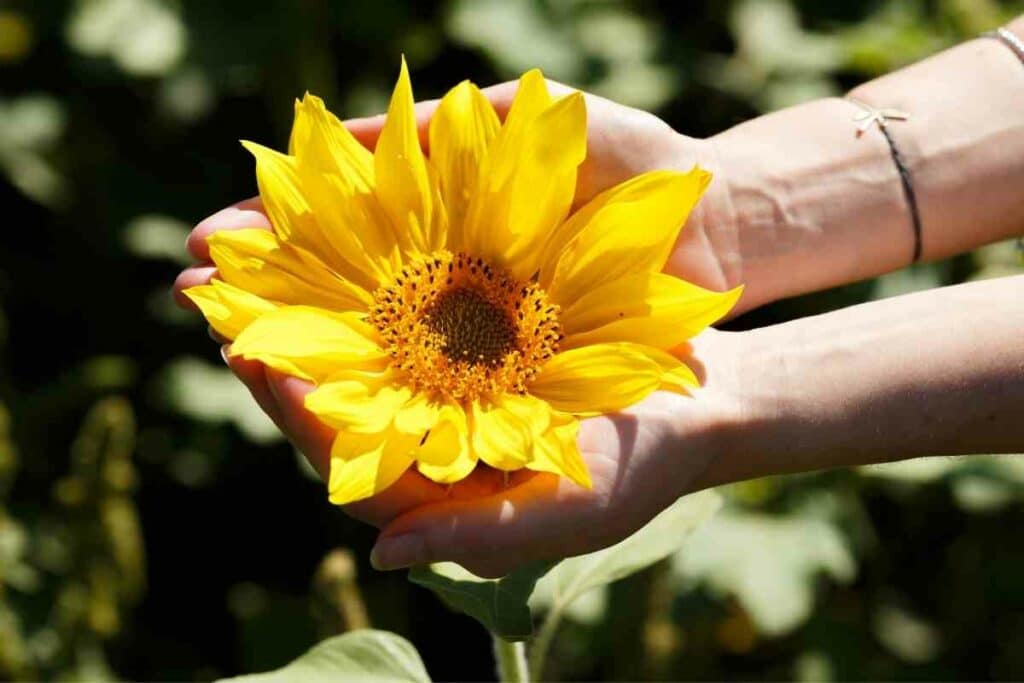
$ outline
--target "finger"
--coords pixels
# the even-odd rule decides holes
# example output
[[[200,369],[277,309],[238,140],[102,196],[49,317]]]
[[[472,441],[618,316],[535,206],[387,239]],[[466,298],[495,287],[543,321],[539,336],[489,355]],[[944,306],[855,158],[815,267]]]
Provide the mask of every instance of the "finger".
[[[465,479],[450,485],[439,485],[425,478],[412,468],[394,484],[384,491],[368,499],[345,506],[346,513],[382,529],[396,518],[417,507],[447,500],[474,499],[485,497],[506,489],[509,485],[504,473],[481,465]]]
[[[207,329],[208,336],[215,342],[222,345],[229,344],[231,340],[217,332],[212,326],[208,326]]]
[[[446,488],[427,479],[411,468],[397,481],[386,489],[369,498],[344,506],[344,511],[351,516],[378,528],[382,528],[398,517],[414,508],[444,500],[447,494]]]
[[[343,124],[363,146],[373,151],[386,118],[385,113],[373,116],[346,120]],[[508,81],[481,89],[483,93],[491,103],[500,119],[504,121],[518,88],[518,81]],[[420,144],[425,153],[429,153],[429,122],[440,101],[435,99],[415,103],[415,113]],[[572,88],[558,82],[547,80],[549,92],[556,97],[573,92]]]
[[[208,263],[186,268],[178,275],[172,287],[172,295],[177,305],[187,310],[199,311],[195,303],[184,294],[185,290],[195,286],[208,284],[217,271],[216,267]]]
[[[305,396],[316,387],[310,383],[268,368],[266,373],[270,390],[275,397],[281,413],[280,427],[326,482],[329,478],[331,446],[336,434],[334,430],[324,424],[304,406]],[[391,486],[371,498],[344,506],[345,513],[378,527],[382,527],[396,517],[417,506],[444,500],[447,495],[446,488],[428,480],[415,471],[410,470]]]
[[[598,496],[554,475],[537,473],[519,485],[487,497],[475,499],[448,500],[414,509],[394,521],[382,531],[371,554],[371,562],[377,569],[393,569],[441,561],[455,561],[478,575],[491,578],[504,575],[523,563],[583,553],[603,546],[613,531],[601,518],[604,508]]]
[[[455,483],[450,486],[447,493],[447,499],[457,500],[462,499],[476,499],[498,493],[514,485],[516,473],[508,473],[483,465],[479,465],[466,478]]]
[[[297,448],[310,462],[325,481],[329,472],[330,452],[336,431],[323,423],[304,407],[305,396],[316,388],[314,384],[267,367],[266,374],[268,386],[279,407],[281,419],[279,426]]]
[[[221,230],[227,230],[253,228],[272,229],[270,222],[263,210],[262,203],[259,197],[254,197],[242,201],[219,211],[201,221],[193,228],[186,241],[186,247],[190,255],[199,261],[210,261],[209,248],[206,241],[211,233]]]
[[[228,355],[229,344],[225,344],[221,349],[221,354],[228,366],[247,388],[259,406],[275,424],[280,429],[284,430],[284,420],[277,399],[271,391],[266,374],[266,367],[258,361],[244,359],[238,356],[232,357]]]

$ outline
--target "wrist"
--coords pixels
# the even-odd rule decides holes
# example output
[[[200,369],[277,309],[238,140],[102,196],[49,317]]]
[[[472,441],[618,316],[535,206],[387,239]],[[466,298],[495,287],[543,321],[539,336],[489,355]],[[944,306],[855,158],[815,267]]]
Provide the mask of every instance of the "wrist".
[[[796,443],[779,446],[787,441],[787,415],[797,407],[788,405],[786,399],[793,359],[788,357],[787,347],[773,338],[778,327],[739,333],[716,333],[712,342],[717,349],[705,364],[707,375],[705,383],[696,399],[705,402],[712,416],[708,442],[712,454],[707,468],[692,488],[697,490],[789,471],[784,465],[780,466],[777,452],[798,448]],[[793,451],[791,463],[799,460],[798,454]]]
[[[709,289],[723,292],[744,283],[736,217],[730,191],[730,182],[726,174],[714,139],[697,139],[673,132],[671,140],[664,147],[666,157],[661,167],[687,171],[695,165],[709,172],[712,177],[705,194],[691,212],[665,267],[665,272]],[[749,308],[750,291],[746,290],[733,315]]]
[[[696,141],[698,165],[712,173],[712,179],[704,196],[695,209],[687,227],[704,236],[715,255],[722,277],[722,289],[732,289],[744,283],[744,271],[740,240],[740,219],[734,199],[733,180],[725,164],[719,141],[714,137]],[[748,308],[742,300],[737,307]],[[745,292],[743,299],[748,299],[751,293]]]

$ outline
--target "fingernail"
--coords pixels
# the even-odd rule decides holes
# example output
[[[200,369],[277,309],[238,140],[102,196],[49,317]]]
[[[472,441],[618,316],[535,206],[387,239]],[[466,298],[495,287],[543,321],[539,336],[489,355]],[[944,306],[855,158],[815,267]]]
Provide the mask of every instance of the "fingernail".
[[[425,550],[422,537],[413,533],[409,533],[378,540],[370,555],[371,566],[382,571],[404,568],[426,563]]]
[[[225,365],[230,365],[229,362],[228,353],[230,346],[229,344],[225,344],[220,347],[220,353]]]

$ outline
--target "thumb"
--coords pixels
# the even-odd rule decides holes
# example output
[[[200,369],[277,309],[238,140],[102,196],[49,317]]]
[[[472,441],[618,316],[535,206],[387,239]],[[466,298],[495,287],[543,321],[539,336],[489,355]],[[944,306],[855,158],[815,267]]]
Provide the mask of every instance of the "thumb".
[[[414,509],[395,519],[383,529],[371,553],[371,562],[376,569],[387,570],[443,561],[454,561],[479,576],[491,578],[503,576],[520,565],[531,561],[564,557],[591,551],[609,543],[612,524],[598,523],[608,509],[601,496],[553,474],[524,472],[514,474],[519,482],[501,492],[478,498],[447,500]]]

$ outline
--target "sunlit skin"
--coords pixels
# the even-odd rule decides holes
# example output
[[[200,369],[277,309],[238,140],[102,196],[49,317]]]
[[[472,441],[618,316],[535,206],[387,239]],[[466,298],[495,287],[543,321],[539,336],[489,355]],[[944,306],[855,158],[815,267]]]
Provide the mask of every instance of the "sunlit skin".
[[[595,484],[590,492],[550,475],[477,470],[470,478],[447,489],[412,473],[378,496],[346,507],[347,513],[382,528],[373,560],[382,569],[435,560],[454,560],[483,576],[498,576],[529,560],[579,554],[620,540],[684,492],[758,476],[941,454],[1024,452],[1023,374],[1024,276],[953,287],[891,299],[747,333],[706,332],[693,339],[685,357],[703,381],[690,398],[658,392],[622,413],[583,421],[579,442]],[[734,314],[780,298],[867,278],[907,265],[913,246],[904,197],[885,140],[879,135],[855,136],[857,107],[839,98],[819,100],[755,119],[703,142],[678,134],[652,115],[588,95],[588,155],[580,170],[576,204],[641,171],[659,168],[687,169],[697,162],[714,173],[715,180],[683,231],[665,271],[718,291],[742,282],[746,288]],[[924,260],[941,258],[1024,232],[1024,140],[1019,112],[1024,110],[1021,64],[1006,47],[990,39],[974,40],[854,90],[858,100],[914,113],[893,132],[904,148],[915,155],[915,185],[925,228]],[[301,406],[312,385],[234,358],[229,363],[266,411],[324,476],[332,433]],[[187,245],[198,264],[179,275],[174,292],[184,307],[183,289],[207,282],[213,273],[205,238],[217,230],[270,226],[255,198],[221,211],[197,225]],[[363,145],[373,148],[382,116],[346,122]],[[484,91],[503,117],[517,85],[508,82]],[[426,145],[425,125],[437,103],[418,105],[421,142]],[[1008,26],[1024,36],[1024,16]],[[568,89],[548,83],[554,95]]]
[[[567,553],[576,554],[599,548],[631,533],[676,497],[663,483],[665,477],[698,476],[711,456],[711,433],[733,410],[726,397],[736,393],[718,388],[728,381],[727,334],[711,331],[692,341],[689,363],[704,374],[703,367],[716,368],[696,393],[700,400],[660,392],[621,414],[584,420],[578,440],[595,485],[590,491],[552,475],[522,471],[508,475],[480,466],[468,479],[451,486],[439,485],[410,470],[395,485],[370,499],[344,506],[347,513],[397,536],[411,524],[426,524],[433,514],[442,516],[450,529],[480,527],[482,544],[459,559],[470,570],[489,577],[504,574],[515,562]],[[669,126],[651,114],[587,94],[588,155],[580,169],[575,204],[581,204],[603,190],[645,171],[663,168],[688,169],[701,159],[701,142],[678,136]],[[330,446],[335,433],[302,406],[313,385],[264,367],[261,363],[228,357],[228,365],[249,389],[257,402],[324,478],[328,475]],[[179,304],[194,311],[195,306],[180,293],[185,289],[208,282],[215,272],[205,239],[215,231],[257,227],[272,230],[258,196],[224,209],[199,223],[188,238],[188,252],[199,262],[178,276],[173,291]],[[687,258],[673,258],[669,271],[715,290],[727,285],[713,252],[697,230],[683,230],[676,253],[687,252]],[[687,473],[655,456],[679,438],[679,414],[691,414],[687,440]],[[384,117],[350,120],[345,123],[360,142],[372,150]],[[516,81],[483,89],[501,118],[505,115],[516,91]],[[418,103],[416,108],[422,145],[427,148],[426,128],[437,101]],[[512,557],[480,551],[480,547],[516,546],[530,537],[530,550]],[[554,96],[571,92],[566,86],[547,81]],[[491,528],[495,518],[508,533],[496,535]],[[379,565],[389,565],[388,557],[375,557]],[[563,534],[571,529],[569,544]]]

